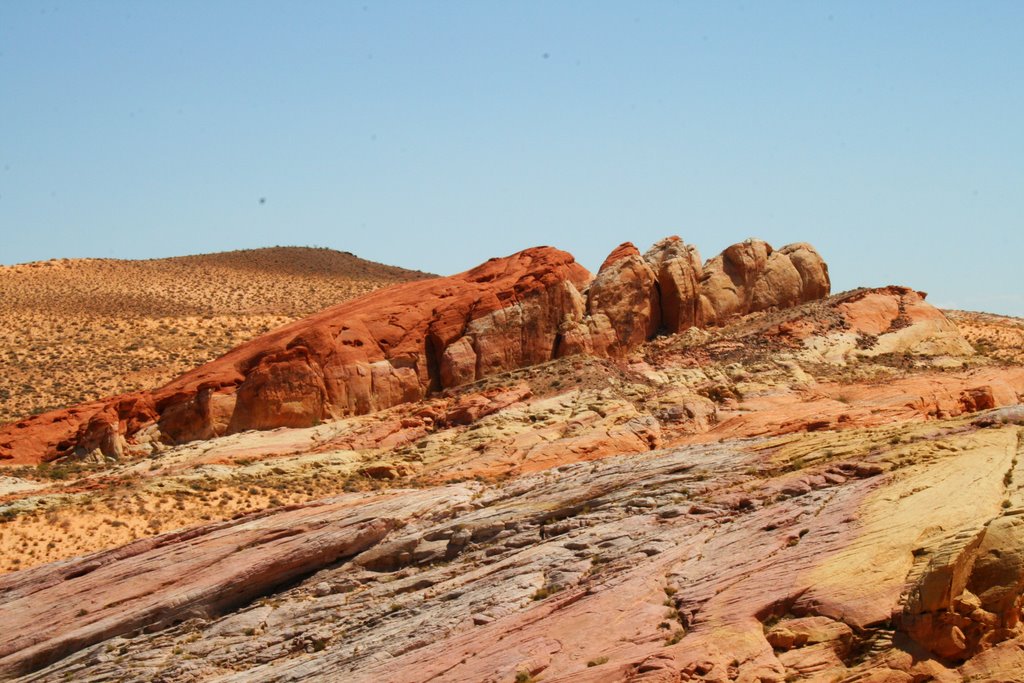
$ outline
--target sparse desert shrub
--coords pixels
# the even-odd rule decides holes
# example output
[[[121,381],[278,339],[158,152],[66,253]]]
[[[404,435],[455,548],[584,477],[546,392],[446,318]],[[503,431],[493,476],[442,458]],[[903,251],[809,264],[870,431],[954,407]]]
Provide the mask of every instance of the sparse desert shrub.
[[[805,459],[801,456],[797,456],[791,460],[789,467],[790,470],[794,471],[803,469],[806,465]]]
[[[557,584],[553,584],[549,585],[546,585],[540,588],[533,594],[532,599],[536,601],[542,600],[560,591],[563,588]]]
[[[742,400],[742,394],[734,387],[720,384],[699,388],[697,393],[714,402],[721,404],[731,399],[738,400]]]

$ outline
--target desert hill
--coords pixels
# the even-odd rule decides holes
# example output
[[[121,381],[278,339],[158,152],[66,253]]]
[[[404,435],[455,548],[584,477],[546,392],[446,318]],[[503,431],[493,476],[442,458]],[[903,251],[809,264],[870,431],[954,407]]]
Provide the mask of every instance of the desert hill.
[[[0,424],[34,413],[118,393],[154,387],[270,329],[336,303],[391,284],[424,278],[427,274],[366,261],[348,253],[316,248],[275,247],[152,260],[62,259],[0,267]]]
[[[966,340],[981,352],[1003,362],[1010,364],[1024,364],[1024,319],[988,313],[954,310],[946,310],[945,315],[956,324]]]
[[[0,676],[19,680],[238,681],[894,681],[1024,681],[1024,405],[1024,367],[1017,360],[1020,320],[937,309],[912,287],[894,286],[831,294],[827,266],[810,245],[772,246],[750,239],[703,263],[694,247],[670,237],[645,252],[623,243],[593,276],[556,248],[533,248],[448,278],[404,283],[326,308],[257,337],[161,386],[26,418],[0,429],[0,448],[6,457],[0,491]]]

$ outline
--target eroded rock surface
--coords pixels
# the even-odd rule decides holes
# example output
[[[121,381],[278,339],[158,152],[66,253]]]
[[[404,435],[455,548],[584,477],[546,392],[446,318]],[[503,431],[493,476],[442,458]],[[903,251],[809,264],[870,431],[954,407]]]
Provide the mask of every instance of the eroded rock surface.
[[[626,681],[654,671],[673,680],[911,680],[927,670],[939,680],[970,670],[1003,670],[1018,651],[1002,645],[1024,642],[1019,622],[1022,585],[1019,530],[1024,493],[1004,482],[1019,477],[1022,436],[1018,426],[980,429],[960,420],[910,432],[912,444],[890,445],[894,427],[809,436],[810,442],[784,437],[643,453],[563,466],[495,484],[472,483],[355,494],[148,539],[114,551],[0,577],[0,607],[6,628],[0,639],[0,673],[29,680],[79,680],[269,681],[276,680],[512,680],[523,671],[549,680]],[[923,650],[898,648],[901,638],[912,638]],[[956,495],[970,485],[970,498]]]
[[[181,443],[250,430],[311,426],[327,419],[374,412],[508,371],[575,354],[623,357],[664,329],[671,333],[709,322],[718,324],[748,312],[789,306],[829,294],[827,268],[811,247],[797,244],[774,251],[765,242],[749,241],[729,248],[702,270],[697,251],[670,237],[642,257],[631,243],[622,244],[608,257],[595,279],[567,253],[548,247],[529,249],[506,258],[494,259],[466,273],[396,286],[330,308],[262,336],[156,390],[125,395],[36,416],[0,429],[0,459],[27,464],[64,457],[122,457],[126,444]]]
[[[323,423],[226,434],[139,454],[139,437],[180,415],[168,410],[127,440],[106,407],[83,421],[91,448],[121,447],[124,457],[58,472],[10,468],[0,493],[0,534],[6,573],[0,579],[0,677],[19,680],[236,681],[515,681],[832,681],[1021,680],[1024,492],[1024,368],[992,362],[962,343],[954,326],[912,290],[894,287],[850,293],[785,309],[768,309],[703,330],[695,327],[645,341],[629,352],[565,356],[477,377],[478,359],[491,353],[475,337],[517,328],[502,307],[473,320],[444,349],[453,386],[375,411],[328,416]],[[598,311],[648,310],[644,324],[667,329],[665,282],[694,283],[694,250],[669,239],[643,257],[625,245],[604,269],[607,293],[625,281],[656,284],[659,313],[650,297],[615,298],[590,308],[591,280],[569,298],[570,322],[589,336]],[[281,385],[301,396],[330,393],[302,369],[307,355],[285,353],[248,385],[272,414],[293,415],[291,402],[272,398]],[[213,388],[182,403],[230,431],[229,393]]]
[[[702,316],[706,324],[721,324],[733,317],[774,308],[783,308],[827,296],[831,288],[827,266],[810,244],[801,243],[791,245],[775,250],[764,241],[751,239],[728,248],[704,266],[701,287]]]

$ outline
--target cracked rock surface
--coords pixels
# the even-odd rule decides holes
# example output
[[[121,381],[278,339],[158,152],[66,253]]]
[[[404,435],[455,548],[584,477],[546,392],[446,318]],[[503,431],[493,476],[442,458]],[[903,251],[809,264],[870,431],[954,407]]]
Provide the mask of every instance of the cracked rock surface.
[[[795,677],[855,681],[884,672],[892,680],[924,669],[999,671],[1007,662],[994,654],[1009,642],[1024,643],[1021,624],[1022,548],[1017,536],[1024,495],[1003,480],[1020,478],[1021,429],[1015,425],[982,428],[960,418],[911,431],[912,444],[891,446],[892,427],[815,436],[816,444],[785,436],[661,450],[567,465],[490,484],[476,482],[351,494],[140,541],[123,548],[7,575],[0,580],[0,610],[5,626],[0,672],[27,680],[238,681],[361,680],[511,680],[524,671],[552,680],[725,680],[783,680]]]

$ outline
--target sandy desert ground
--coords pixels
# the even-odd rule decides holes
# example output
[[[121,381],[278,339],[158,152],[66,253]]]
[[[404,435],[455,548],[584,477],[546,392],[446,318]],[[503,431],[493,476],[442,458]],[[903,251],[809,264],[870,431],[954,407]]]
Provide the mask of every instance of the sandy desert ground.
[[[43,411],[104,396],[157,386],[261,333],[325,307],[387,285],[422,278],[427,274],[366,261],[347,253],[326,249],[280,247],[151,260],[63,259],[0,267],[0,424]]]

